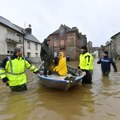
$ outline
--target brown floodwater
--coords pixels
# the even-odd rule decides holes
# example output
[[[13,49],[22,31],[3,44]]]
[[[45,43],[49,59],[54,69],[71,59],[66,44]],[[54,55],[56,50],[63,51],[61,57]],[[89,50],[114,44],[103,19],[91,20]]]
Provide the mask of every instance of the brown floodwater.
[[[72,89],[68,91],[59,91],[46,88],[40,85],[40,83],[38,77],[29,71],[27,74],[28,74],[28,91],[23,93],[11,93],[9,87],[6,87],[0,80],[0,120],[120,120],[120,68],[120,63],[118,60],[117,64],[118,68],[118,72],[114,73],[112,68],[111,70],[110,77],[102,77],[101,72],[100,65],[96,64],[97,59],[95,59],[94,66],[95,66],[93,74],[93,84],[91,85],[81,85],[81,84],[76,88]],[[68,64],[70,64],[76,67],[78,63],[79,62],[71,62]]]

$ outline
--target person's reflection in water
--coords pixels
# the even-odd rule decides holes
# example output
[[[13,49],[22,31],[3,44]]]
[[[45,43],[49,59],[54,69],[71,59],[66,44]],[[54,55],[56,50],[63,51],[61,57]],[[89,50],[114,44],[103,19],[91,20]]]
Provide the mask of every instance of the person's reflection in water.
[[[3,117],[4,119],[15,120],[27,120],[27,115],[28,115],[27,111],[29,107],[28,104],[28,102],[26,98],[26,94],[20,93],[21,94],[16,93],[12,93],[8,95],[10,96],[9,97],[6,103],[6,107],[4,107],[4,111],[3,109],[2,113],[4,116]]]
[[[35,118],[39,119],[46,118],[46,119],[53,118],[53,120],[57,120],[56,119],[60,120],[60,119],[64,120],[68,120],[79,119],[81,116],[84,117],[84,114],[94,112],[94,102],[91,89],[92,89],[92,86],[90,85],[83,85],[81,86],[77,87],[79,88],[72,89],[69,91],[58,91],[50,89],[45,89],[47,88],[41,87],[38,91],[38,93],[43,93],[41,94],[40,95],[39,100],[40,101],[36,102],[37,106],[35,110],[36,111],[32,111],[30,117],[31,115],[33,120]],[[83,109],[86,108],[88,109]],[[54,118],[52,117],[55,116]]]
[[[105,87],[109,87],[111,85],[111,81],[109,77],[107,76],[103,76],[102,81],[102,82]]]
[[[82,98],[83,102],[83,106],[85,106],[86,107],[88,111],[93,113],[94,111],[94,102],[93,98],[92,85],[88,84],[89,85],[86,84],[84,85],[82,85],[83,95],[83,100]]]

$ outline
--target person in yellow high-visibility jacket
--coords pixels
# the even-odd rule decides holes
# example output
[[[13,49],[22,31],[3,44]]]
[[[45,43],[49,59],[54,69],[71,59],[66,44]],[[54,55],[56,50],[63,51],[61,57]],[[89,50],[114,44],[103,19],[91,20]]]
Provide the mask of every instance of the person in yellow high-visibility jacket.
[[[91,84],[92,82],[92,77],[93,65],[93,61],[94,59],[92,55],[87,51],[87,47],[86,46],[82,46],[81,49],[81,53],[79,57],[79,66],[78,66],[82,71],[86,72],[86,74],[84,77],[83,76],[82,83]]]
[[[22,56],[22,52],[20,48],[15,48],[14,53],[12,56],[5,58],[0,66],[0,76],[3,82],[7,84],[5,85],[9,85],[11,89],[11,91],[23,91],[27,90],[27,89],[26,82],[27,84],[26,74],[25,72],[26,68],[31,70],[32,72],[36,74],[39,73],[39,70],[26,59],[23,57]]]
[[[59,74],[57,75],[63,76],[67,75],[67,68],[66,61],[62,52],[59,52],[59,57],[58,55],[59,60],[58,65],[55,67],[54,67],[53,71],[57,73]]]

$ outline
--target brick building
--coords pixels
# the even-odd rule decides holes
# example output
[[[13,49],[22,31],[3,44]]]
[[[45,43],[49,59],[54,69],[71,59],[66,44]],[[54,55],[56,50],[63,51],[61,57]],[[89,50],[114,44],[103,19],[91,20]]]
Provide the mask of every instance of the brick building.
[[[57,30],[48,36],[48,38],[50,38],[51,39],[49,45],[50,43],[50,45],[52,48],[54,52],[54,54],[58,54],[56,53],[60,51],[63,52],[66,57],[69,56],[70,60],[78,60],[80,52],[80,47],[84,45],[87,45],[87,40],[86,35],[82,35],[82,33],[80,33],[77,27],[73,27],[71,28],[65,25],[61,25],[58,30]]]
[[[93,52],[93,48],[92,41],[89,41],[88,44],[88,50],[91,54]]]

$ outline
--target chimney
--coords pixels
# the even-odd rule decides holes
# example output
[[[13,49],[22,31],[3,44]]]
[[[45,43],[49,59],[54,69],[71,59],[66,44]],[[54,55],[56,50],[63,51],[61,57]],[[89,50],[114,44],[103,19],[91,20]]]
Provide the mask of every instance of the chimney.
[[[27,25],[30,27],[26,28],[25,27],[25,32],[29,34],[31,34],[32,33],[31,24]]]
[[[76,27],[72,27],[72,30],[79,32],[78,28]]]

